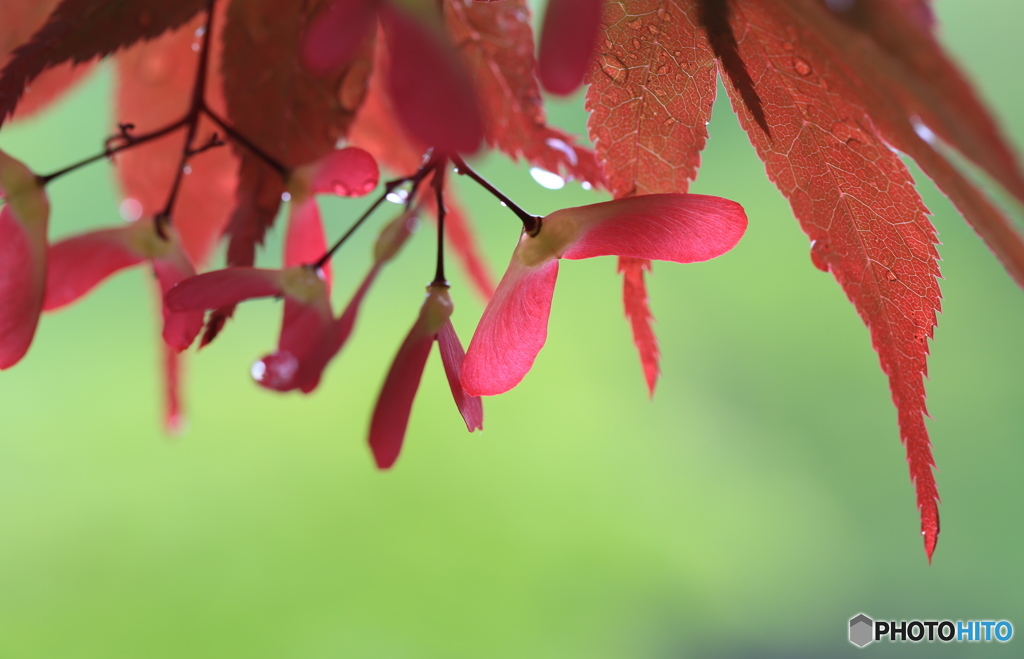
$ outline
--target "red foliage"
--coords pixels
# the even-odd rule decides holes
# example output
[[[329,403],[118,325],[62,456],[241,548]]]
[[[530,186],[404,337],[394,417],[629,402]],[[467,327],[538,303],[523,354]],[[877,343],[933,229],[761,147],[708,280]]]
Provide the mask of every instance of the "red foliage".
[[[409,236],[411,216],[422,211],[438,218],[438,263],[428,300],[392,368],[371,424],[371,447],[382,468],[397,460],[429,345],[438,340],[453,395],[470,431],[483,425],[478,395],[503,392],[522,380],[543,344],[559,260],[618,254],[625,307],[648,386],[654,392],[659,356],[644,279],[652,258],[690,263],[728,251],[743,232],[746,217],[729,201],[684,195],[696,177],[719,76],[757,152],[810,239],[812,264],[833,275],[868,327],[895,402],[930,560],[938,535],[937,491],[924,416],[928,347],[940,305],[935,231],[896,149],[912,157],[957,206],[1019,284],[1024,285],[1024,241],[1013,225],[936,147],[937,138],[956,149],[1024,202],[1024,176],[1010,148],[966,79],[936,41],[930,3],[925,0],[859,0],[845,4],[812,0],[612,0],[571,0],[551,1],[537,60],[527,1],[258,0],[12,0],[0,6],[0,122],[42,108],[89,69],[70,66],[113,54],[117,60],[117,120],[121,127],[96,159],[113,155],[125,193],[138,202],[143,220],[129,228],[103,231],[58,243],[46,251],[45,184],[81,165],[38,178],[6,154],[0,154],[7,195],[0,228],[0,367],[11,366],[27,351],[41,307],[66,305],[118,268],[151,261],[168,298],[164,307],[169,426],[180,424],[178,351],[193,340],[201,309],[211,309],[204,344],[220,331],[237,301],[272,294],[287,298],[278,350],[261,360],[260,384],[274,389],[311,391],[353,330],[358,309],[373,280]],[[532,165],[609,191],[617,200],[537,217],[519,208],[463,162],[481,143]],[[507,204],[523,223],[524,233],[498,290],[444,178],[451,163]],[[381,233],[372,267],[341,314],[334,317],[325,280],[331,256],[389,194],[410,193],[406,212]],[[445,242],[453,247],[480,293],[492,298],[464,360],[454,333],[443,258]],[[403,178],[388,183],[369,211],[329,248],[313,193],[368,194],[377,183],[374,159]],[[546,122],[539,82],[555,93],[569,93],[585,78],[593,152]],[[283,196],[291,200],[285,271],[253,270],[264,236],[279,214]],[[226,235],[228,269],[200,275],[171,288],[206,259],[221,235]],[[361,146],[369,153],[350,160],[338,142]]]

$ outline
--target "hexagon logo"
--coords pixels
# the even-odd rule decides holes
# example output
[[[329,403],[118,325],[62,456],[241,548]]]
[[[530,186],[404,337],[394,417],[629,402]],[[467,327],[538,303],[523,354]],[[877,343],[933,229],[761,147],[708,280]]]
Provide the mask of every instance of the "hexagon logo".
[[[872,619],[862,613],[850,619],[849,624],[849,641],[858,647],[862,648],[871,643],[874,639],[873,629],[874,623]]]

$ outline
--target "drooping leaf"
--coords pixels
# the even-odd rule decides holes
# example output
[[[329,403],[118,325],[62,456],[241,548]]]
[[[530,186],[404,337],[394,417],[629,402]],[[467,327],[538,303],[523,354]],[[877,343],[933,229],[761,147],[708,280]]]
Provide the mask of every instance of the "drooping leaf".
[[[705,37],[694,29],[697,19],[693,3],[686,0],[629,0],[625,2],[610,2],[606,5],[597,68],[592,72],[585,105],[590,114],[588,128],[609,189],[616,198],[639,194],[686,192],[700,165],[699,154],[707,140],[707,125],[715,98],[716,64]]]
[[[920,511],[926,551],[930,559],[939,531],[936,488],[932,470],[933,464],[927,432],[924,384],[928,347],[940,302],[935,232],[906,168],[875,130],[871,113],[846,86],[844,72],[820,51],[813,50],[818,39],[801,39],[797,51],[792,35],[794,17],[779,7],[750,2],[734,5],[730,23],[738,41],[738,51],[757,86],[771,131],[767,135],[739,94],[729,85],[734,108],[766,167],[769,176],[789,200],[797,218],[812,241],[812,259],[816,266],[833,274],[868,327],[884,372],[888,375]]]
[[[15,49],[0,76],[0,125],[13,112],[25,88],[44,70],[69,61],[79,63],[107,55],[141,40],[150,39],[184,24],[209,4],[209,0],[177,0],[171,3],[160,0],[62,0],[39,31],[32,36],[31,40]]]
[[[652,263],[648,260],[625,257],[619,257],[618,270],[623,276],[623,303],[625,314],[631,326],[635,344],[639,353],[643,372],[649,395],[653,396],[660,370],[659,363],[660,353],[656,336],[652,327],[653,321],[644,276],[644,271],[650,271]]]
[[[969,87],[956,87],[954,83],[959,74],[954,68],[935,74],[952,76],[954,87],[941,93],[928,89],[941,83],[918,79],[925,74],[896,75],[901,71],[906,72],[907,66],[824,7],[812,3],[796,7],[772,6],[773,11],[781,12],[777,20],[788,23],[787,38],[803,42],[810,51],[804,55],[809,75],[820,75],[820,67],[815,68],[816,60],[832,62],[834,70],[823,78],[844,85],[842,96],[859,100],[870,112],[873,124],[888,144],[909,155],[953,202],[1003,264],[1020,286],[1024,287],[1024,240],[1015,225],[989,201],[979,188],[953,166],[943,148],[931,137],[933,129],[922,117],[929,116],[947,140],[986,167],[994,166],[990,173],[1019,197],[1019,167],[1005,147],[998,147],[999,137],[993,121],[975,100]],[[966,130],[973,136],[969,145],[957,145],[957,135]],[[949,121],[963,126],[941,129],[945,120],[932,114],[950,117]],[[944,106],[944,110],[930,110],[924,115],[922,107],[933,103]],[[947,99],[950,94],[966,98]]]
[[[485,134],[488,144],[501,150],[514,159],[523,158],[537,167],[597,186],[601,183],[601,176],[591,150],[575,144],[575,138],[562,131],[547,125],[542,99],[535,75],[534,46],[529,4],[524,0],[506,0],[501,2],[485,3],[472,0],[450,0],[444,4],[447,28],[471,74],[476,85],[483,114]]]
[[[80,64],[71,64],[67,63],[48,69],[38,76],[22,96],[10,120],[15,121],[29,118],[45,110],[71,90],[80,82],[84,80],[93,70],[94,61]]]
[[[11,51],[28,40],[44,23],[50,13],[57,4],[59,0],[6,0],[0,4],[0,62],[4,62]],[[34,79],[19,101],[13,119],[25,119],[47,107],[88,74],[92,68],[90,64],[79,64],[66,63],[47,70]]]
[[[905,109],[906,114],[974,161],[1020,200],[1024,201],[1024,182],[1019,163],[1003,135],[964,75],[946,54],[934,35],[934,21],[929,4],[920,0],[860,0],[829,12],[827,16],[837,18],[845,25],[870,38],[871,44],[861,43],[847,34],[842,42],[848,44],[862,79],[891,91]],[[823,13],[806,12],[805,16],[819,25],[825,22]]]
[[[37,30],[45,23],[48,16],[60,0],[5,0],[0,6],[0,59],[5,60],[14,49],[28,41]]]
[[[605,6],[597,66],[591,74],[586,106],[591,113],[587,124],[608,188],[617,199],[638,194],[686,192],[697,174],[716,91],[717,67],[704,35],[693,29],[698,17],[694,3],[681,0],[646,0],[630,2],[609,2]],[[650,262],[626,258],[619,261],[619,272],[623,274],[623,301],[649,391],[653,394],[659,368],[659,355],[643,274],[650,269]]]

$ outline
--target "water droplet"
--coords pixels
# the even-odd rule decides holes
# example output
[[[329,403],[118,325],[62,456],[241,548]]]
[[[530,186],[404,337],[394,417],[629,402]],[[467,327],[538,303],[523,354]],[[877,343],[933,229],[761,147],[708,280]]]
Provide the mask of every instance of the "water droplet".
[[[368,194],[370,192],[376,187],[377,181],[376,179],[366,179],[363,183],[356,191],[359,196]]]
[[[830,272],[830,267],[828,261],[832,255],[831,245],[824,241],[812,240],[810,247],[810,255],[813,265],[823,272]]]
[[[187,164],[183,166],[182,171],[184,175],[189,175],[193,172],[191,166]]]
[[[281,194],[281,198],[282,202],[289,202],[291,199],[291,194],[286,191]]]
[[[499,203],[502,207],[506,207],[507,209],[507,205],[506,202],[502,201],[499,201]]]
[[[194,52],[198,53],[201,49],[201,44],[198,42],[193,42],[191,45],[191,50]]]
[[[556,190],[565,187],[565,180],[558,174],[536,167],[531,167],[529,171],[534,180],[542,186],[549,189]]]
[[[331,185],[331,189],[335,195],[345,197],[352,196],[352,191],[345,182],[338,180],[334,180]]]
[[[805,60],[799,57],[794,57],[793,64],[794,68],[797,73],[802,76],[807,76],[811,74],[812,68],[810,64]]]
[[[545,143],[551,148],[557,150],[566,156],[567,161],[574,166],[578,164],[578,156],[575,149],[573,148],[563,140],[556,138],[546,138]]]
[[[204,26],[200,26],[195,30],[194,34],[197,39],[200,39],[205,36],[206,31],[206,27]]]
[[[658,68],[656,72],[660,75],[665,75],[669,72],[669,68],[667,64],[664,64]]]
[[[119,212],[123,220],[127,222],[133,222],[138,220],[141,218],[143,210],[142,205],[139,201],[133,198],[125,198],[119,206]]]
[[[917,116],[911,116],[909,120],[916,134],[924,141],[929,144],[934,144],[936,140],[936,134]]]
[[[587,181],[582,181],[581,184],[582,189],[587,190],[591,190],[593,187],[591,183]]]
[[[674,118],[670,116],[669,118],[668,116],[664,122],[665,127],[666,126],[670,126],[674,124],[675,123],[675,119]]]
[[[252,364],[251,375],[256,382],[262,386],[273,389],[280,390],[290,386],[299,366],[299,362],[293,354],[287,351],[277,351]]]
[[[627,71],[624,67],[619,59],[613,55],[607,54],[602,55],[602,70],[612,81],[618,84],[623,84],[627,76]]]
[[[405,204],[408,199],[409,194],[407,190],[403,188],[399,188],[389,193],[386,197],[387,201],[397,204]]]

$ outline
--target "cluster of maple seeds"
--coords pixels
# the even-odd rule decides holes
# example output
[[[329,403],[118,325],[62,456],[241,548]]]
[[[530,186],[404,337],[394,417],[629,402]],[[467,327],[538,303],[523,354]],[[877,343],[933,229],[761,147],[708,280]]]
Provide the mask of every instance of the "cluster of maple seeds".
[[[472,153],[482,143],[548,172],[604,188],[618,201],[536,219],[519,212],[527,229],[496,292],[462,213],[435,167],[429,174],[433,190],[411,206],[439,216],[439,247],[448,242],[489,304],[461,368],[463,391],[485,393],[515,385],[542,342],[558,259],[618,253],[624,305],[650,391],[658,378],[660,360],[644,283],[654,257],[650,242],[624,234],[668,230],[673,244],[691,233],[689,213],[703,204],[695,198],[666,215],[678,217],[653,227],[634,218],[662,210],[632,197],[687,192],[697,173],[719,77],[748,136],[811,243],[811,262],[834,277],[866,324],[893,396],[929,561],[939,534],[938,498],[924,404],[928,349],[940,304],[935,230],[899,152],[912,158],[952,201],[1020,285],[1024,285],[1024,241],[1013,223],[949,157],[950,146],[975,163],[1017,199],[1024,201],[1024,173],[988,111],[937,39],[935,15],[928,0],[550,0],[536,56],[528,0],[311,0],[6,0],[0,4],[0,54],[15,46],[0,76],[0,119],[40,108],[89,67],[70,66],[112,54],[117,62],[119,119],[140,128],[123,130],[95,160],[117,153],[116,172],[158,237],[181,243],[168,251],[135,245],[128,261],[150,260],[162,283],[183,277],[182,251],[190,264],[203,264],[220,234],[227,234],[227,266],[248,269],[298,171],[327,159],[339,141],[363,147],[392,172],[422,172],[422,154],[432,145],[437,162]],[[45,275],[45,197],[20,167],[5,159],[8,206],[0,231],[21,237],[4,244],[0,328],[11,361],[30,340],[35,296],[17,297],[27,277],[37,286]],[[547,125],[538,80],[551,92],[566,94],[585,80],[590,149],[577,145],[573,136]],[[315,204],[292,203],[286,244],[305,245],[293,263],[329,266]],[[297,365],[280,351],[259,364],[268,382]],[[177,415],[177,352],[166,349],[170,417]],[[211,341],[231,315],[231,304],[209,312],[201,342]],[[507,373],[484,357],[488,343],[502,345],[516,366]],[[192,74],[177,64],[197,52],[214,63]],[[430,337],[444,304],[438,299],[417,335]],[[740,228],[735,209],[720,208],[732,229]],[[46,184],[79,165],[37,180]],[[194,170],[187,184],[182,182],[185,164]],[[284,294],[283,273],[272,294]]]
[[[445,40],[434,39],[435,13],[419,21],[385,3],[340,1],[329,4],[304,34],[300,49],[305,66],[322,74],[348,66],[379,17],[390,42],[404,45],[390,50],[392,102],[406,130],[433,145],[414,174],[387,182],[374,202],[329,249],[315,195],[366,196],[378,187],[380,169],[371,153],[354,146],[340,147],[314,163],[289,169],[213,110],[205,95],[216,3],[208,4],[189,108],[184,117],[142,135],[125,123],[101,153],[46,176],[37,176],[21,163],[0,151],[0,188],[6,200],[0,219],[0,230],[8,238],[0,249],[0,369],[15,365],[30,347],[41,310],[52,311],[75,302],[116,271],[148,263],[156,276],[162,299],[163,341],[174,354],[189,348],[203,332],[201,346],[215,339],[237,304],[257,297],[283,298],[283,319],[277,349],[254,364],[252,377],[263,387],[279,391],[314,391],[327,365],[351,336],[360,305],[381,268],[401,250],[424,206],[432,206],[437,218],[437,267],[420,310],[385,379],[369,428],[369,443],[378,466],[388,469],[399,456],[413,402],[432,344],[437,341],[452,396],[470,432],[483,426],[481,395],[503,394],[523,379],[543,345],[559,260],[608,255],[687,262],[711,259],[731,249],[743,234],[747,221],[740,205],[717,197],[677,194],[653,195],[561,210],[542,218],[528,214],[475,171],[457,153],[476,151],[483,135],[475,103],[455,104],[454,121],[424,121],[407,95],[416,82],[401,72],[411,66],[422,79],[422,62],[414,63],[413,53],[446,72],[430,81],[458,97],[460,86],[473,86]],[[255,156],[283,178],[289,209],[281,270],[238,264],[198,275],[173,221],[177,196],[193,158],[226,142]],[[121,227],[98,230],[49,244],[47,184],[88,164],[144,146],[178,130],[187,133],[177,169],[161,211]],[[523,222],[523,232],[508,269],[489,302],[466,354],[450,320],[454,308],[444,270],[445,176],[451,165],[490,191]],[[389,197],[404,199],[405,210],[382,229],[375,246],[372,266],[339,316],[332,312],[330,260],[344,243]],[[572,22],[572,11],[555,1],[540,58],[539,78],[558,92],[570,92],[581,83],[593,48],[600,3],[588,2],[592,19],[583,40],[557,38]],[[205,116],[221,130],[199,141],[198,125]],[[179,424],[179,410],[171,407],[169,425]]]

